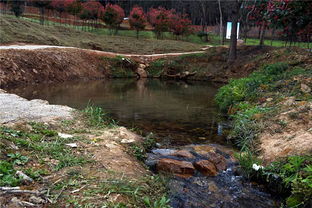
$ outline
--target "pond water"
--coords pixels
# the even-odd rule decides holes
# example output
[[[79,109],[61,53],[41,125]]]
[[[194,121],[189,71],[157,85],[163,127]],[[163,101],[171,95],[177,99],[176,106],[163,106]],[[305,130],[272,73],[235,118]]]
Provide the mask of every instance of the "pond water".
[[[220,133],[222,123],[219,118],[217,107],[214,102],[214,97],[219,86],[199,82],[195,83],[190,83],[170,81],[148,80],[116,79],[118,80],[111,80],[79,81],[52,84],[30,85],[9,90],[27,99],[40,99],[47,100],[52,104],[56,104],[67,105],[74,108],[81,109],[85,108],[89,103],[103,108],[111,117],[119,122],[119,124],[130,128],[135,127],[141,130],[145,133],[152,132],[159,136],[162,143],[169,145],[181,145],[193,143],[212,143],[225,144],[225,139]]]

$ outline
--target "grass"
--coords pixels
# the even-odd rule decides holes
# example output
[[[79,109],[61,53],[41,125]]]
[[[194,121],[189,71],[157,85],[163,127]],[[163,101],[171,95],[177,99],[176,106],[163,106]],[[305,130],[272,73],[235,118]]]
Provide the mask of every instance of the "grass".
[[[107,115],[107,114],[102,108],[88,104],[88,106],[82,111],[86,118],[87,122],[88,125],[92,127],[101,128],[110,128],[116,126],[116,122]]]
[[[209,42],[206,42],[201,39],[198,35],[194,34],[188,35],[190,36],[178,37],[178,38],[168,32],[164,32],[162,35],[162,39],[166,40],[176,40],[194,43],[199,44],[203,46],[208,44],[211,45],[219,45],[220,43],[220,37],[211,33],[209,35]],[[106,28],[88,28],[88,31],[95,34],[99,35],[110,36],[112,35],[112,31],[110,29]],[[155,34],[154,32],[149,30],[144,30],[146,31],[140,31],[139,34],[139,39],[157,39]],[[135,30],[125,29],[120,29],[122,30],[118,30],[118,36],[123,36],[137,38],[137,34]],[[80,26],[74,26],[62,23],[57,23],[52,21],[48,21],[46,20],[47,25],[61,25],[65,27],[73,28],[82,31],[87,29],[86,27]],[[40,23],[39,19],[37,19],[26,17],[22,17],[23,19],[36,23]]]
[[[75,137],[66,139],[59,137],[55,131],[49,129],[47,125],[36,123],[31,123],[31,130],[26,131],[24,130],[16,130],[5,127],[0,127],[0,144],[2,144],[2,148],[0,152],[0,156],[2,160],[0,163],[0,185],[15,186],[20,184],[20,179],[14,175],[17,170],[21,170],[38,179],[40,175],[43,175],[51,171],[57,171],[66,167],[68,167],[85,164],[90,160],[87,155],[76,155],[72,149],[66,146],[66,144],[81,141],[81,139]],[[27,165],[31,161],[37,161],[45,168],[37,169]],[[8,142],[13,144],[20,149],[13,150],[8,146],[3,144],[9,143]]]
[[[286,41],[278,40],[264,40],[264,45],[268,46],[279,47],[285,47]],[[302,48],[311,48],[312,44],[310,44],[306,42],[295,42],[293,46],[296,46]],[[259,45],[259,39],[249,38],[248,37],[245,44],[248,45]]]
[[[37,44],[59,45],[66,46],[72,46],[82,48],[94,49],[112,52],[142,54],[164,53],[171,52],[182,52],[199,50],[202,46],[201,44],[197,44],[184,41],[168,40],[144,39],[146,38],[137,39],[133,37],[119,35],[117,36],[106,35],[105,29],[102,33],[100,29],[99,31],[88,32],[80,31],[68,26],[56,26],[52,25],[48,26],[43,26],[38,23],[24,19],[6,15],[7,16],[0,16],[1,29],[0,32],[0,44],[8,43],[21,42]]]
[[[150,66],[145,69],[148,71],[149,76],[156,77],[162,77],[165,73],[171,74],[175,74],[188,71],[189,72],[198,72],[195,76],[196,79],[206,79],[205,76],[206,74],[210,69],[208,64],[210,59],[210,55],[209,57],[210,52],[206,52],[208,53],[189,54],[171,58],[159,59],[155,61],[150,63]]]

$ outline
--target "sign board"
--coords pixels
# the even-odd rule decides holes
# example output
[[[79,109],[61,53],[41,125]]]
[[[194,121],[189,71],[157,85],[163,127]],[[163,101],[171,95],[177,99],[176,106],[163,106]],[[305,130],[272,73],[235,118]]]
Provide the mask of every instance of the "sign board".
[[[226,39],[230,39],[231,37],[232,23],[233,22],[227,22],[226,37]],[[238,23],[237,28],[237,38],[238,40],[239,36],[240,23]]]

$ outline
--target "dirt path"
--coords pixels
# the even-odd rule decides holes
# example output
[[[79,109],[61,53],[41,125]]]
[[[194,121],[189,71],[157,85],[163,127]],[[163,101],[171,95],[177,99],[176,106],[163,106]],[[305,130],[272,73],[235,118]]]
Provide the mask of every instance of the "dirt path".
[[[53,48],[64,49],[79,49],[86,52],[93,54],[95,54],[108,57],[122,56],[124,57],[133,58],[137,60],[139,59],[143,62],[148,62],[156,59],[168,57],[186,55],[191,54],[204,53],[204,51],[213,46],[206,46],[200,51],[184,52],[174,53],[154,54],[150,55],[140,54],[126,54],[120,53],[108,52],[96,50],[86,49],[82,49],[74,47],[57,46],[45,45],[6,45],[4,46],[0,46],[0,50],[7,50],[11,49],[20,50],[30,50],[49,49]]]

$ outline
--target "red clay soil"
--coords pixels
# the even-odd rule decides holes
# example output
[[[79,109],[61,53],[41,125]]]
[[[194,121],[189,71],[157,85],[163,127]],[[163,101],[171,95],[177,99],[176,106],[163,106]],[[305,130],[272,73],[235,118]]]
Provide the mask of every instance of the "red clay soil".
[[[77,49],[51,49],[29,50],[17,50],[11,49],[9,50],[1,50],[0,57],[0,87],[5,87],[25,83],[49,82],[50,81],[55,82],[81,78],[93,79],[105,77],[105,69],[101,66],[99,57]]]

